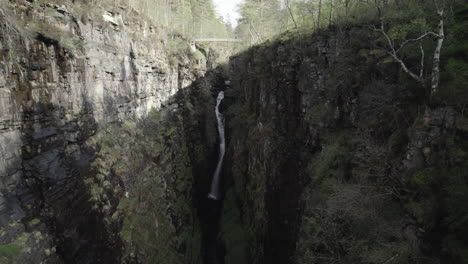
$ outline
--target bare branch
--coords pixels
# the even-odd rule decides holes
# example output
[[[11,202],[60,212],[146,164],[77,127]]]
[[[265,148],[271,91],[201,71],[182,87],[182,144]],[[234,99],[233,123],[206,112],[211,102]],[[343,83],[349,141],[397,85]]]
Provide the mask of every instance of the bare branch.
[[[420,73],[419,78],[422,79],[424,74],[424,67],[425,53],[423,48],[422,41],[420,41],[421,60],[420,65]]]
[[[286,5],[292,20],[295,26],[295,28],[297,28],[297,24],[295,20],[294,16],[292,12],[289,0],[286,0]]]
[[[257,38],[260,42],[264,40],[262,38],[261,36],[256,29],[253,23],[251,22],[250,21],[250,25],[253,30],[254,33],[256,34]]]
[[[396,54],[396,52],[394,48],[394,45],[391,39],[385,31],[384,28],[383,24],[382,22],[380,29],[378,29],[374,27],[374,31],[380,32],[386,39],[389,46],[390,47],[393,54]]]
[[[406,65],[402,59],[398,56],[397,52],[394,47],[394,45],[391,39],[385,31],[382,22],[380,29],[378,29],[374,27],[374,31],[380,32],[385,38],[386,39],[390,49],[392,50],[386,52],[395,59],[401,66],[404,71],[419,83],[423,84],[423,79],[421,78],[410,70]]]
[[[400,44],[400,47],[396,51],[397,53],[408,44],[414,42],[420,41],[429,36],[433,36],[437,38],[441,37],[437,34],[433,32],[428,32],[417,38],[413,39],[411,39],[407,40]]]

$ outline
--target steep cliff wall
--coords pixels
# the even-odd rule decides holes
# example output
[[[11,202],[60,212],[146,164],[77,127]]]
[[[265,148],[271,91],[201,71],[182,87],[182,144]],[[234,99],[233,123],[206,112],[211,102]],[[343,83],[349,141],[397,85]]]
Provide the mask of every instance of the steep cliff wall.
[[[231,197],[233,212],[240,208],[240,212],[235,216],[227,210],[222,223],[233,230],[242,230],[243,236],[227,231],[224,235],[228,252],[234,241],[240,239],[248,251],[249,263],[440,263],[462,263],[464,243],[460,235],[459,214],[452,211],[464,199],[461,190],[467,186],[466,161],[467,146],[466,121],[462,110],[448,101],[428,103],[425,90],[408,79],[391,60],[374,47],[377,37],[366,28],[349,28],[336,28],[316,33],[300,32],[283,35],[280,39],[257,46],[231,59],[231,76],[234,87],[226,92],[228,131],[228,152],[226,163],[228,178],[228,193]],[[240,224],[234,226],[230,222],[240,218]]]
[[[106,10],[80,4],[69,4],[65,6],[16,1],[21,4],[2,3],[0,10],[0,66],[0,223],[1,261],[23,263],[54,262],[79,263],[115,263],[121,257],[124,243],[119,234],[123,218],[116,213],[118,204],[129,210],[135,210],[132,206],[120,204],[121,198],[142,179],[118,174],[113,166],[129,159],[128,146],[116,142],[125,132],[119,127],[110,127],[106,124],[128,121],[134,124],[140,119],[146,119],[152,109],[158,110],[172,105],[162,120],[156,122],[153,137],[160,136],[170,137],[168,130],[172,127],[177,127],[178,134],[170,145],[184,146],[189,140],[195,150],[199,141],[184,135],[198,126],[211,128],[209,124],[177,125],[176,113],[184,113],[182,119],[195,115],[206,115],[204,106],[190,112],[184,104],[178,110],[178,103],[193,89],[192,82],[206,72],[205,65],[192,63],[189,54],[182,49],[178,57],[169,55],[171,48],[163,30],[148,23],[132,10],[117,8]],[[188,167],[178,180],[188,182],[177,191],[172,183],[163,190],[172,193],[173,198],[164,199],[166,210],[172,211],[172,226],[191,225],[197,220],[192,204],[192,173],[188,149],[174,149],[174,155],[165,158],[186,157],[180,161]],[[211,103],[210,85],[197,88],[199,95],[190,100]],[[190,205],[178,211],[170,209],[180,191],[185,194],[179,200]],[[108,145],[103,138],[102,128],[108,129],[107,139],[112,138]],[[146,142],[130,136],[128,144]],[[111,154],[120,152],[121,156],[112,161]],[[205,166],[198,156],[196,166]],[[194,135],[205,130],[201,129],[186,135]],[[155,154],[145,159],[160,155],[155,149]],[[96,156],[95,151],[104,151]],[[104,165],[98,162],[104,160]]]

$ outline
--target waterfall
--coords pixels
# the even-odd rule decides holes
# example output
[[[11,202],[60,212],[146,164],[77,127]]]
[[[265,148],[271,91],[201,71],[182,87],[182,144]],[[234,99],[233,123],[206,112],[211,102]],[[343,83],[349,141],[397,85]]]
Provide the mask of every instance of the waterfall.
[[[208,198],[215,200],[219,200],[221,195],[220,186],[220,174],[223,162],[225,151],[225,146],[224,123],[224,115],[219,112],[219,106],[224,98],[224,92],[220,91],[217,97],[217,102],[215,110],[217,121],[219,137],[219,156],[217,165],[212,179],[211,188],[209,193]]]

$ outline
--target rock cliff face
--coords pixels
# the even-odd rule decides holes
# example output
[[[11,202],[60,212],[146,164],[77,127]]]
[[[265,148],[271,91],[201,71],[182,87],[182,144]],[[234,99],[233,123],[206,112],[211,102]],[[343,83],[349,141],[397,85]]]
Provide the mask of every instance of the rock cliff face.
[[[439,263],[436,261],[460,261],[456,254],[449,256],[441,249],[454,231],[446,222],[450,214],[446,208],[450,206],[442,189],[450,185],[450,177],[462,177],[466,162],[461,161],[466,154],[466,129],[459,124],[465,123],[461,109],[433,104],[429,106],[424,103],[425,91],[409,81],[399,72],[398,65],[387,62],[382,54],[372,49],[373,35],[366,29],[350,28],[313,33],[287,34],[278,40],[257,46],[231,59],[231,74],[233,89],[226,91],[228,148],[226,164],[231,211],[226,209],[222,223],[228,228],[223,234],[227,249],[228,263],[236,263],[229,249],[241,244],[251,263],[403,263]],[[444,171],[453,171],[452,176],[442,176]],[[240,219],[240,225],[231,224]]]
[[[34,2],[17,5],[2,5],[0,11],[1,28],[0,33],[1,52],[0,57],[0,205],[1,244],[6,244],[7,254],[2,256],[2,261],[9,262],[9,257],[20,255],[18,263],[46,261],[50,262],[91,263],[115,262],[119,258],[121,249],[120,239],[106,229],[102,212],[91,210],[90,190],[82,181],[90,175],[89,165],[95,158],[95,149],[85,142],[109,123],[135,120],[147,117],[151,109],[159,109],[176,101],[176,95],[189,87],[193,81],[204,74],[205,66],[191,66],[189,57],[180,56],[183,62],[173,65],[169,61],[165,32],[137,17],[133,10],[93,10],[89,15],[78,12],[80,5],[60,6],[51,4],[43,5]],[[113,199],[113,212],[120,197]],[[187,192],[192,193],[189,184]]]

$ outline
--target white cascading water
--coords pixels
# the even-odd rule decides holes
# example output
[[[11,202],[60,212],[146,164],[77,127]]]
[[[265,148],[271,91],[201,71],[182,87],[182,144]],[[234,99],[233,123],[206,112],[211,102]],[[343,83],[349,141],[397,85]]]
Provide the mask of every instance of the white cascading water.
[[[219,106],[224,98],[224,91],[220,91],[217,97],[217,102],[215,110],[217,119],[219,138],[220,141],[219,146],[219,157],[215,172],[214,172],[211,185],[210,193],[208,194],[208,198],[215,200],[219,200],[221,196],[220,185],[220,175],[224,157],[225,151],[225,146],[224,123],[224,115],[219,112]]]

